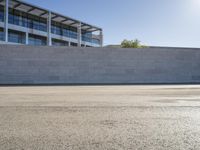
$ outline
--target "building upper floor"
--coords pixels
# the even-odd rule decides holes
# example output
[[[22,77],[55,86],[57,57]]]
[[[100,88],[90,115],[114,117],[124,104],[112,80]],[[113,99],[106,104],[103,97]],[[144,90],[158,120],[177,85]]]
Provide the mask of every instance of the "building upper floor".
[[[29,29],[39,31],[38,33],[43,33],[42,36],[46,37],[47,41],[47,45],[52,45],[53,42],[52,37],[59,37],[58,40],[62,39],[64,42],[68,42],[72,41],[79,46],[86,42],[88,46],[103,46],[103,36],[102,29],[100,28],[69,17],[41,8],[40,7],[17,0],[0,0],[0,27],[2,26],[4,32],[4,36],[8,36],[8,29],[13,30],[20,31],[20,27],[25,28],[24,32],[28,32],[31,30]],[[8,26],[13,24],[12,28]],[[36,32],[33,33],[37,36]],[[3,39],[9,39],[6,37]],[[6,6],[6,2],[7,4],[9,6]],[[32,32],[28,34],[33,34]]]

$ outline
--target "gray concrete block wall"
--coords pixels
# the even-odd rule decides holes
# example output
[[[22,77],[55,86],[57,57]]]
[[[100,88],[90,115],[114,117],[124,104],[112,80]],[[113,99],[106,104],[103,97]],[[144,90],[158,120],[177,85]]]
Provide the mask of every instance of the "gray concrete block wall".
[[[0,84],[138,84],[143,83],[147,84],[156,83],[200,83],[200,49],[170,48],[155,48],[133,49],[99,48],[80,48],[58,47],[49,47],[13,45],[0,45]]]

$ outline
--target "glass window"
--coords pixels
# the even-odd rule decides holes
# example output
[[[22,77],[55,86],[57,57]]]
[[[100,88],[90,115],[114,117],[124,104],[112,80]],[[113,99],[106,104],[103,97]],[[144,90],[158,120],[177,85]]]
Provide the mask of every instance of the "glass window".
[[[45,31],[46,33],[47,29],[47,24],[41,22],[39,26],[39,28],[41,31]]]
[[[4,13],[0,11],[0,21],[3,22],[4,20]]]
[[[0,40],[3,41],[4,41],[4,33],[3,28],[0,28]]]
[[[39,30],[41,31],[45,31],[46,33],[47,29],[47,26],[46,19],[41,18],[33,15],[27,14],[17,10],[11,9],[9,9],[9,23],[12,24],[18,25],[20,26],[27,27],[33,29]],[[1,13],[0,15],[0,21],[1,19]]]
[[[68,46],[68,42],[66,41],[59,40],[55,39],[52,39],[52,45],[57,46]]]
[[[62,35],[63,35],[62,32],[62,27],[60,23],[52,21],[54,22],[52,22],[52,26],[51,30],[53,34]]]
[[[82,41],[88,42],[92,42],[92,33],[90,32],[82,32]]]
[[[15,31],[9,30],[8,36],[8,40],[9,42],[18,43],[25,44],[25,34],[24,33]]]
[[[76,32],[70,31],[69,32],[70,38],[78,39],[76,38],[78,38],[78,34]]]
[[[28,26],[28,22],[27,18],[25,18],[23,17],[21,21],[22,21],[22,25],[23,27],[27,27]]]
[[[54,34],[63,36],[75,39],[77,39],[78,35],[77,37],[77,30],[76,28],[65,25],[59,24],[61,23],[55,22],[53,20],[52,25],[51,32]]]
[[[68,37],[69,37],[69,30],[65,29],[63,29],[63,36]]]
[[[9,14],[9,18],[8,22],[11,24],[15,24],[13,22],[14,18],[13,20],[14,16],[11,14]]]
[[[92,32],[82,32],[82,41],[88,42],[96,44],[100,44],[100,40],[98,39],[96,39],[92,38]]]
[[[100,40],[98,39],[92,39],[92,43],[96,44],[100,44]]]
[[[0,21],[3,22],[4,20],[4,7],[2,6],[0,6]]]
[[[77,47],[79,45],[76,43],[71,42],[71,44],[70,45],[74,47]]]
[[[29,45],[38,45],[38,46],[42,45],[46,45],[46,38],[44,37],[39,36],[35,35],[29,35]]]
[[[20,17],[18,16],[14,16],[13,19],[13,24],[18,25],[20,25]]]

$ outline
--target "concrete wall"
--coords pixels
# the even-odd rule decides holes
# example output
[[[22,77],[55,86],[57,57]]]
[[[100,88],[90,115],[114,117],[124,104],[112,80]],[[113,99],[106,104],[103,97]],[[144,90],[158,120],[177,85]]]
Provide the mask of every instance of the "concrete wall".
[[[129,84],[148,83],[146,84],[155,83],[200,83],[200,49],[163,48],[130,49],[100,48],[80,48],[58,47],[39,47],[8,45],[0,45],[0,84],[75,84]]]

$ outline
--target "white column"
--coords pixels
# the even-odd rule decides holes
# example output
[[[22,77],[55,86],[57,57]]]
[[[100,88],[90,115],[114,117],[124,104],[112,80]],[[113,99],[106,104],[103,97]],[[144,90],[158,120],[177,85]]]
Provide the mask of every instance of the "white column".
[[[4,32],[5,38],[5,42],[8,42],[8,21],[9,7],[9,0],[5,0],[5,4],[4,15]]]
[[[77,28],[78,38],[78,47],[81,47],[82,36],[81,31],[81,23],[79,23]]]
[[[29,34],[30,33],[26,32],[26,39],[25,44],[28,45],[29,43]]]
[[[104,31],[100,30],[100,36],[99,34],[100,38],[100,46],[103,47],[103,32]]]
[[[47,27],[48,25],[47,29],[48,27],[48,39],[47,37],[48,46],[52,46],[52,42],[51,33],[51,13],[49,10],[48,14]]]
[[[71,42],[69,40],[68,42],[68,47],[72,46],[71,45]]]

